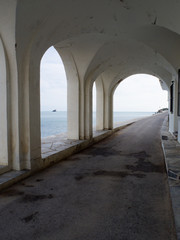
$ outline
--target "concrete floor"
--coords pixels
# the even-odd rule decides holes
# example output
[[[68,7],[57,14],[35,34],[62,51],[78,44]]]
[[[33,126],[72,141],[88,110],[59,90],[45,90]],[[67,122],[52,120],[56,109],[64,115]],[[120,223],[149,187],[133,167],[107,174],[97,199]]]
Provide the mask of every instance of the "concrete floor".
[[[172,240],[176,238],[175,230],[168,184],[160,138],[160,129],[165,116],[164,114],[158,115],[140,120],[97,144],[67,159],[67,160],[55,165],[17,184],[1,193],[0,198],[0,239],[7,240],[33,239],[52,240],[129,240],[168,239]]]

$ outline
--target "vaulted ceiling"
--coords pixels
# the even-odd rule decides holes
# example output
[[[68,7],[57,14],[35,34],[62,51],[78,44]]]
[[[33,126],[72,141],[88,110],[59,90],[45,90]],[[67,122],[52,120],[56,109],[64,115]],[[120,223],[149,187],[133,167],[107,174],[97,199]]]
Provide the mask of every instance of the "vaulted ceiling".
[[[18,49],[17,55],[19,62],[28,54],[32,57],[37,57],[41,58],[44,53],[50,46],[54,45],[61,54],[61,49],[70,51],[74,58],[78,67],[80,77],[85,80],[91,78],[93,82],[99,75],[103,74],[104,78],[111,82],[116,82],[134,73],[147,73],[155,75],[164,81],[169,85],[173,77],[176,77],[178,69],[180,65],[180,56],[179,52],[180,48],[180,1],[174,0],[97,0],[93,0],[89,1],[85,0],[40,0],[36,1],[22,0],[17,1],[16,16],[16,38]]]

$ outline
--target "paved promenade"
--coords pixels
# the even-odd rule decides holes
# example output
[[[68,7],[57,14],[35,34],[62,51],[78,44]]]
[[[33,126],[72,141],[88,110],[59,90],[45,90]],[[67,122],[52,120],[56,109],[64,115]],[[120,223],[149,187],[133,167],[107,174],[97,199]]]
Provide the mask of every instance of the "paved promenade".
[[[79,153],[74,155],[66,160],[47,169],[21,182],[6,190],[0,194],[0,239],[5,240],[99,240],[172,240],[176,239],[176,237],[167,177],[162,149],[161,146],[160,131],[165,115],[166,114],[159,114],[136,122],[116,133],[112,136]]]

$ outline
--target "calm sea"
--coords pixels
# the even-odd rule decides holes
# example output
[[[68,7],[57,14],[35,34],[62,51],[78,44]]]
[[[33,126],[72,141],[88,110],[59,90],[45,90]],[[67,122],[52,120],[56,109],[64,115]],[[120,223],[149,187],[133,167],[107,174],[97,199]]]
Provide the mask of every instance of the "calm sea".
[[[42,111],[41,114],[41,137],[45,137],[62,133],[67,131],[67,112],[65,111],[59,111],[55,112],[47,111]],[[114,123],[119,122],[121,122],[136,118],[139,118],[152,115],[155,112],[114,112]],[[94,111],[93,116],[93,126],[94,128],[96,124],[95,117],[96,119],[96,114]]]

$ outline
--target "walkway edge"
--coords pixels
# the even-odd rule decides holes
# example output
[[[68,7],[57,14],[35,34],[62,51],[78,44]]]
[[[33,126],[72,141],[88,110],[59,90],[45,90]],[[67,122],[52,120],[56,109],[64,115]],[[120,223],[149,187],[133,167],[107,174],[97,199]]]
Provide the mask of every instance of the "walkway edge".
[[[180,145],[177,141],[175,136],[169,132],[168,125],[168,115],[164,120],[161,130],[161,141],[164,154],[165,161],[167,173],[168,175],[168,180],[170,192],[170,194],[174,216],[176,231],[177,235],[177,239],[180,240],[180,176]]]
[[[34,164],[37,168],[37,164],[38,162],[38,167],[35,171],[33,170],[14,171],[14,170],[6,172],[0,175],[0,191],[36,173],[37,172],[42,170],[54,164],[66,159],[66,158],[71,156],[71,155],[79,152],[86,148],[87,148],[96,143],[110,136],[114,133],[132,124],[141,119],[134,119],[123,123],[119,126],[111,130],[97,131],[94,137],[90,140],[85,140],[77,141],[77,144],[73,144],[72,146],[68,147],[61,151],[59,151],[44,158],[40,159],[40,161],[36,160],[34,160]]]

